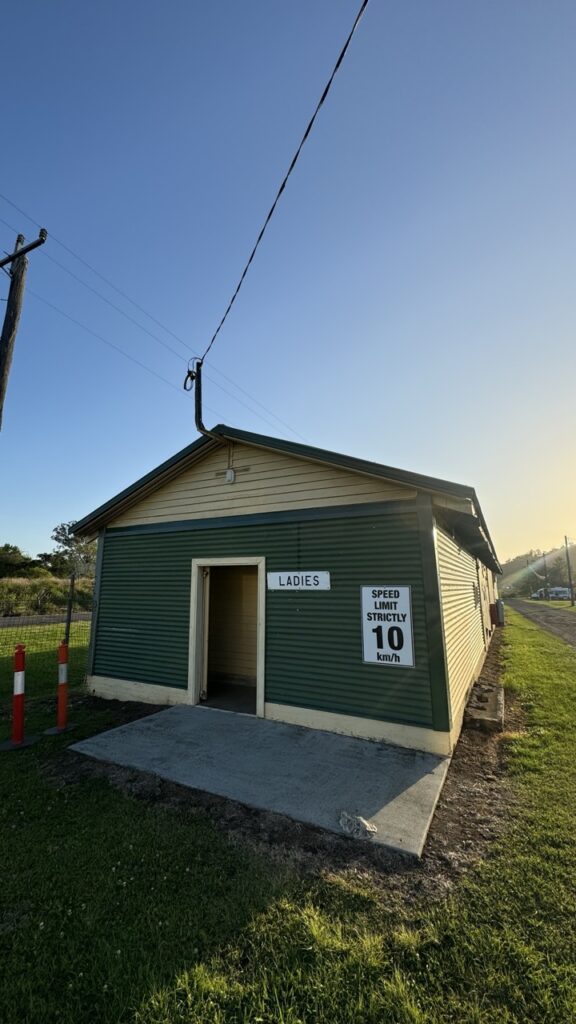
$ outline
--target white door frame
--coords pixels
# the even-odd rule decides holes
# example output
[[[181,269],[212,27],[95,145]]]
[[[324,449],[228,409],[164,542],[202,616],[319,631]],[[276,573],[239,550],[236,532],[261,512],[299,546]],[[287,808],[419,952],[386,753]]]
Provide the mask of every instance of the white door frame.
[[[207,664],[207,626],[206,605],[203,570],[215,567],[256,566],[258,570],[257,597],[257,660],[256,683],[256,715],[264,718],[265,676],[265,636],[266,560],[264,556],[240,556],[242,557],[202,558],[193,558],[192,563],[188,681],[188,703],[199,704],[200,692],[205,684],[204,677]]]

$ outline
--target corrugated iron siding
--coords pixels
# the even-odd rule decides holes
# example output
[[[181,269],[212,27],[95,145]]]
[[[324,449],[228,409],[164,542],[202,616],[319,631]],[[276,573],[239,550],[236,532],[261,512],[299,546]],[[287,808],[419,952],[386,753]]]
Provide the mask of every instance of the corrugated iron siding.
[[[465,550],[443,530],[436,526],[438,568],[439,573],[445,644],[452,716],[456,720],[466,697],[482,654],[485,650],[480,588],[476,559]]]
[[[140,533],[106,532],[105,539],[93,670],[94,674],[181,687],[187,687],[191,568],[192,557],[266,556],[268,570],[330,570],[331,590],[327,592],[266,592],[266,701],[421,725],[431,725],[431,706],[421,558],[416,516],[414,509],[388,514],[177,532]],[[362,664],[360,585],[411,585],[412,591],[416,667],[411,669]]]
[[[490,603],[494,603],[497,599],[498,595],[497,584],[497,580],[495,575],[492,571],[488,571],[488,579],[489,597]]]
[[[481,604],[484,633],[484,638],[486,649],[489,645],[491,640],[493,629],[490,616],[490,605],[492,602],[490,582],[493,574],[484,564],[479,561],[477,563],[481,597]]]

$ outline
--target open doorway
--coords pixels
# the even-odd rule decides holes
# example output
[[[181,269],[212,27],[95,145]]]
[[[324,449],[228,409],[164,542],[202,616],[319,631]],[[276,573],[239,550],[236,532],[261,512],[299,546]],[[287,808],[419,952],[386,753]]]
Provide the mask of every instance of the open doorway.
[[[233,566],[210,566],[207,618],[207,661],[205,679],[205,691],[200,697],[207,706],[246,713],[256,714],[257,636],[258,571],[256,566],[249,565]]]
[[[220,558],[193,559],[192,568],[189,674],[190,702],[218,709],[262,716],[264,712],[265,557],[230,557]]]

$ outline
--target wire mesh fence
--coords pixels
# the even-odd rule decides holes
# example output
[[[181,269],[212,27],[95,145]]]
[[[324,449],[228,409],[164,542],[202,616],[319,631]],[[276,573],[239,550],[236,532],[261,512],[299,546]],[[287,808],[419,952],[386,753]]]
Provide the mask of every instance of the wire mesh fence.
[[[92,613],[88,610],[75,610],[75,583],[71,580],[65,608],[43,614],[16,614],[0,616],[0,697],[8,697],[13,691],[13,659],[16,646],[23,645],[26,653],[26,693],[29,697],[50,695],[55,692],[58,678],[58,647],[67,638],[69,647],[69,685],[74,688],[83,682],[86,672]]]

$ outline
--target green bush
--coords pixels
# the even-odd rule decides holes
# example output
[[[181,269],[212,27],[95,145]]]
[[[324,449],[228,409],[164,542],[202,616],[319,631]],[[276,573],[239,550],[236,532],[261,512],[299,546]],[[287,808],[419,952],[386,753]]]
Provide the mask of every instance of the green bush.
[[[27,581],[18,579],[5,578],[0,580],[0,614],[4,616],[18,615],[23,602],[22,588]]]
[[[65,579],[58,579],[49,575],[44,575],[32,579],[22,578],[8,578],[0,579],[0,616],[31,615],[51,614],[66,611],[69,591],[69,581]],[[93,579],[81,579],[76,582],[75,591],[74,610],[91,611],[92,605]]]
[[[93,600],[94,578],[85,578],[77,581],[75,588],[75,594],[74,609],[78,611],[92,611]]]

